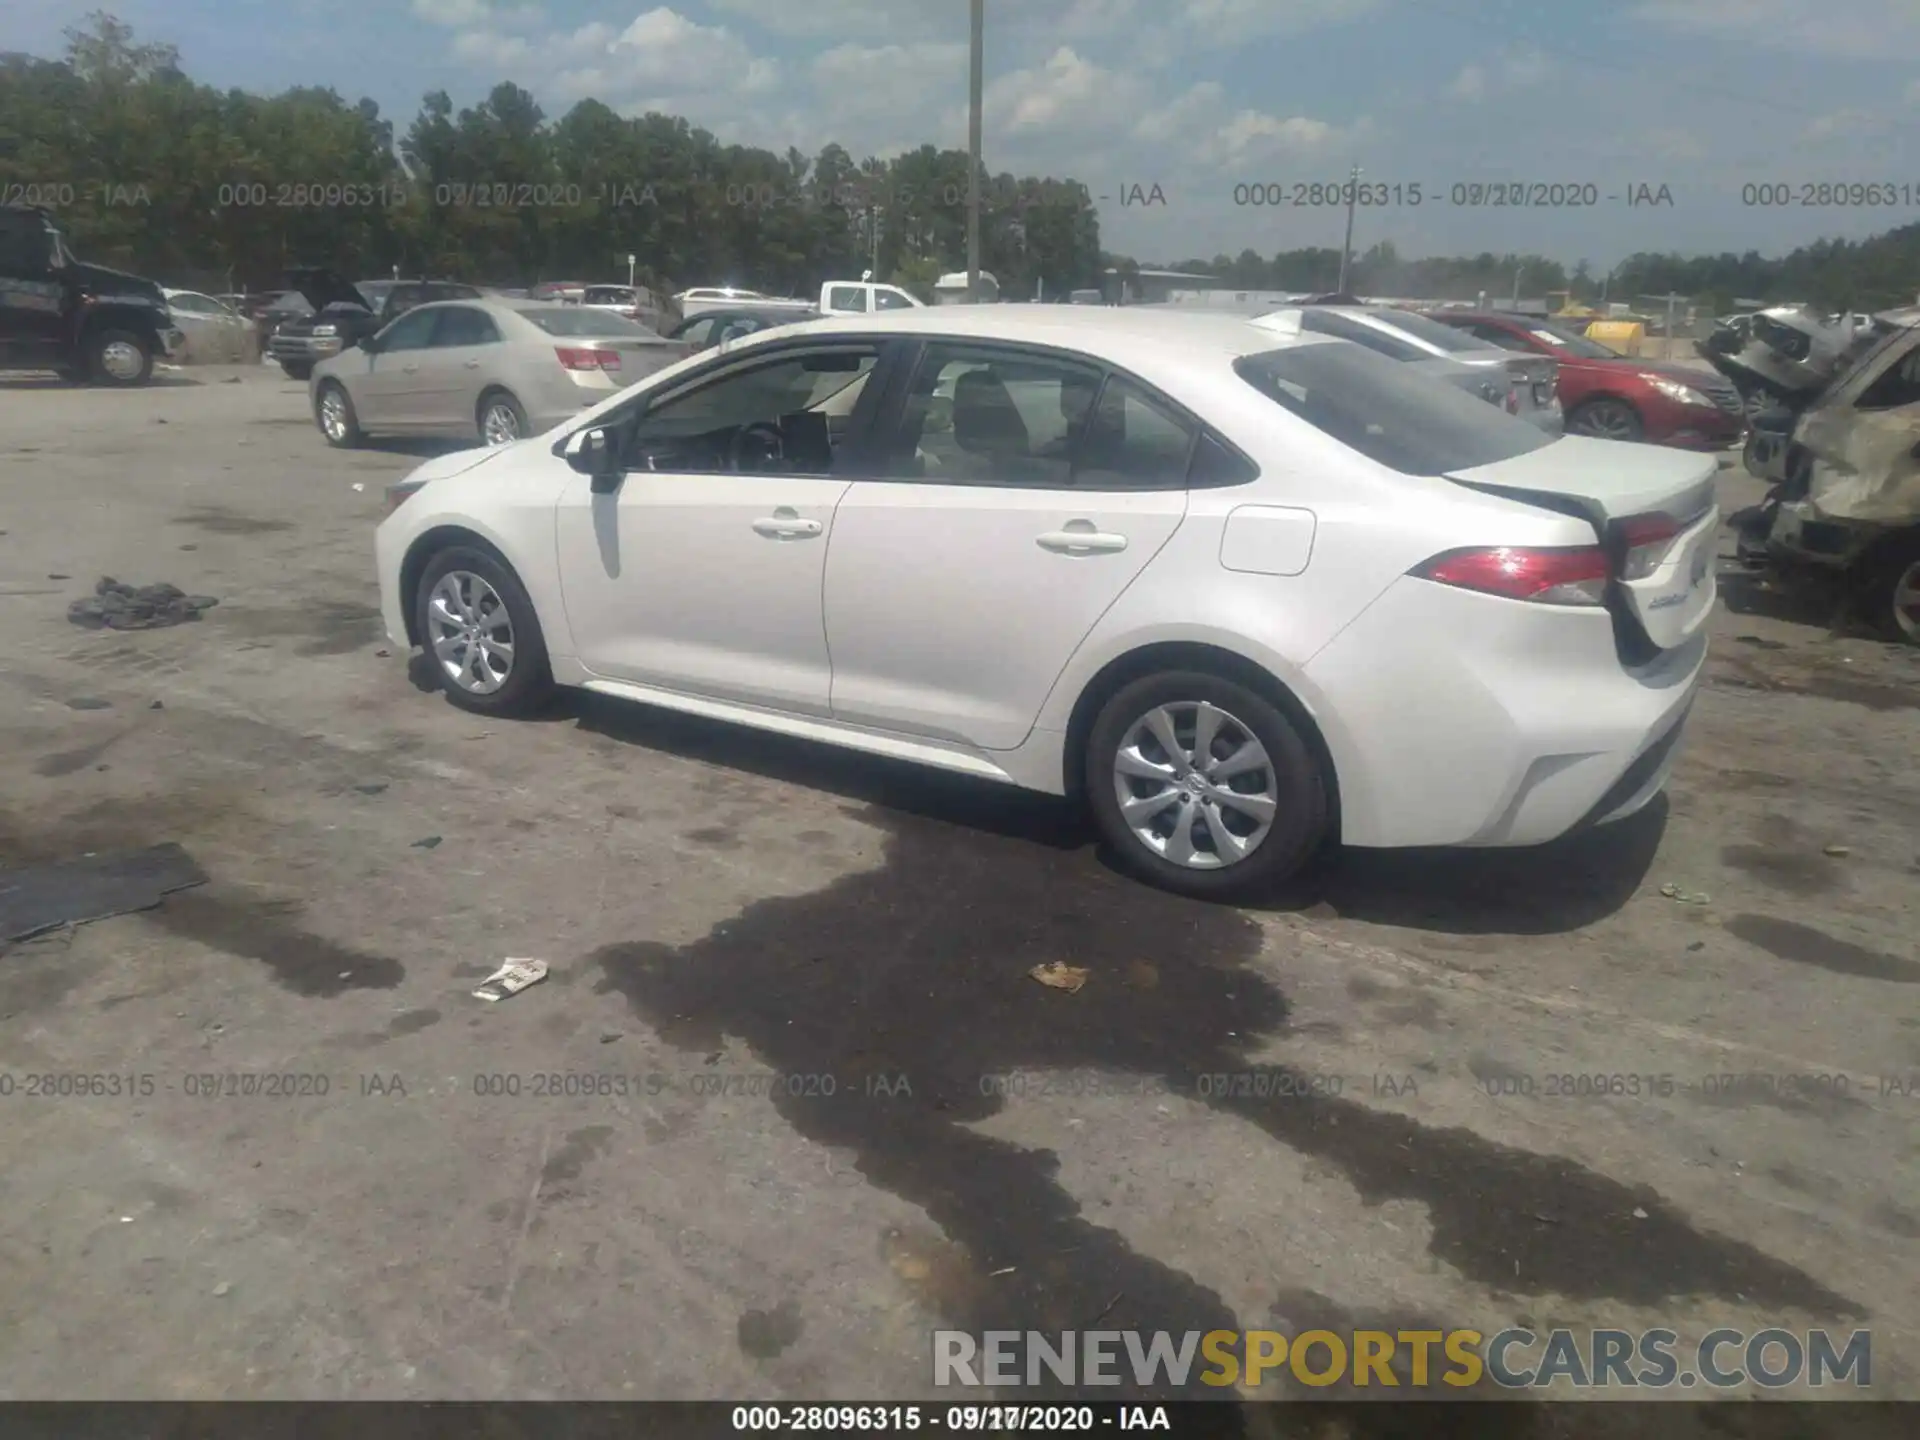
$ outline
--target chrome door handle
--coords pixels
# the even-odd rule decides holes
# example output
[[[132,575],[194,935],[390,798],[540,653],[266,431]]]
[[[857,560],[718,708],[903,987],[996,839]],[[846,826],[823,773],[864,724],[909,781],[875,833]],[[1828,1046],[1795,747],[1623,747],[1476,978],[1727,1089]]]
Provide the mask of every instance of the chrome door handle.
[[[464,363],[464,368],[471,370],[480,368],[480,361],[470,359]]]
[[[759,518],[752,522],[755,532],[764,537],[778,539],[790,539],[816,537],[822,534],[824,527],[821,521],[800,519],[797,510],[784,506],[776,509],[772,516]]]
[[[410,374],[418,373],[419,366],[417,365],[407,365],[403,367],[403,373]]]
[[[1116,553],[1126,549],[1129,542],[1124,535],[1096,531],[1089,525],[1085,528],[1077,528],[1071,524],[1065,529],[1043,533],[1035,539],[1041,548],[1054,553],[1070,555],[1087,555],[1099,553]]]

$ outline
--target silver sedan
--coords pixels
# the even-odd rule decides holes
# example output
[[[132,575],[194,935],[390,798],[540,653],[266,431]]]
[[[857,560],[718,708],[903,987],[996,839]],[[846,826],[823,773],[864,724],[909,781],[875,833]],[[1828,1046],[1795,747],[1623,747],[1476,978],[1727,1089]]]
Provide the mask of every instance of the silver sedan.
[[[329,444],[346,448],[373,434],[478,439],[488,445],[505,444],[548,429],[690,353],[689,345],[664,339],[618,314],[577,306],[491,299],[438,302],[413,308],[361,344],[315,366],[309,383],[315,421]]]

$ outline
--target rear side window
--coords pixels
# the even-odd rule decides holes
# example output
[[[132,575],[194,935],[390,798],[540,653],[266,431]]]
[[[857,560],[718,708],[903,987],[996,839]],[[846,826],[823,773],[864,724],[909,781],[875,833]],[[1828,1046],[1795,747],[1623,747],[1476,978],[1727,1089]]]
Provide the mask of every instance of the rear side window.
[[[1235,372],[1269,399],[1352,450],[1399,473],[1434,477],[1514,458],[1551,444],[1554,437],[1453,385],[1352,345],[1307,344],[1245,357],[1235,362]]]

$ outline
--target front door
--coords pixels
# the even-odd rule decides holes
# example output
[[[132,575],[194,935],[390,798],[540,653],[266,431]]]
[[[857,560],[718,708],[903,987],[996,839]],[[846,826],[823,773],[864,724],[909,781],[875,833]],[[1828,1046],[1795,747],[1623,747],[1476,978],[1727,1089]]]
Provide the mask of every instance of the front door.
[[[847,722],[1006,751],[1024,742],[1058,677],[1089,632],[1174,533],[1186,513],[1186,471],[1195,429],[1157,396],[1094,365],[1020,349],[942,342],[926,346],[895,417],[880,418],[885,479],[857,479],[838,506],[827,564],[824,609],[833,663],[832,714]]]
[[[0,210],[0,354],[10,350],[29,363],[50,364],[58,358],[69,328],[68,285],[56,265],[57,254],[53,233],[38,213],[26,210]]]
[[[419,369],[407,394],[412,423],[422,428],[469,438],[477,434],[479,396],[488,371],[488,361],[503,339],[494,319],[484,311],[467,305],[435,306],[438,322],[429,347],[418,356]]]
[[[365,377],[360,383],[358,406],[362,420],[387,428],[406,429],[416,425],[423,362],[428,356],[438,315],[434,310],[411,310],[379,332],[376,345],[368,356]]]
[[[836,503],[846,491],[873,401],[866,382],[880,356],[879,342],[825,340],[775,346],[730,363],[722,360],[649,405],[636,421],[618,423],[625,476],[614,494],[593,494],[587,477],[574,477],[562,497],[558,519],[558,551],[568,620],[580,662],[592,675],[795,714],[828,715],[830,676],[820,594]]]

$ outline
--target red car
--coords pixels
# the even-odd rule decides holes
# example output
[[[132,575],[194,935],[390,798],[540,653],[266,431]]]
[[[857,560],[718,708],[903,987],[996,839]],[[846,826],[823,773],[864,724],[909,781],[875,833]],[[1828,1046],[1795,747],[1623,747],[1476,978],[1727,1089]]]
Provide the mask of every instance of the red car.
[[[1718,450],[1744,442],[1747,418],[1739,392],[1717,372],[1676,362],[1645,360],[1623,355],[1556,322],[1514,314],[1439,309],[1428,312],[1431,318],[1461,329],[1504,349],[1549,356],[1558,362],[1558,391],[1568,433],[1627,441],[1640,441],[1693,450]]]

